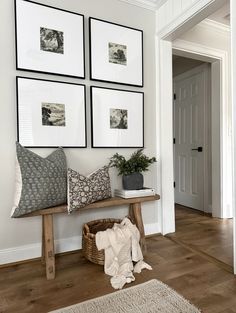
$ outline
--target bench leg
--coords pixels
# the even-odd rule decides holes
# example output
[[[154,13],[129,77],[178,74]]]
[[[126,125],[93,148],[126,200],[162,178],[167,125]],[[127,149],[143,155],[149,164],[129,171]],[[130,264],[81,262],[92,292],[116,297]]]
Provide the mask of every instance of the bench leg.
[[[45,264],[45,237],[44,222],[44,217],[42,214],[42,240],[41,255],[41,261],[44,266]]]
[[[129,209],[129,217],[131,221],[131,222],[135,224],[135,220],[134,215],[133,208],[132,204],[130,204]]]
[[[146,243],[145,239],[145,235],[143,222],[141,208],[141,203],[133,203],[135,204],[130,204],[130,212],[131,210],[135,221],[135,223],[140,233],[140,243],[143,254],[145,255],[147,251]]]
[[[54,244],[53,225],[53,217],[52,213],[47,215],[43,215],[43,219],[44,239],[44,250],[45,254],[46,270],[46,276],[48,280],[54,279],[55,277],[55,263]]]

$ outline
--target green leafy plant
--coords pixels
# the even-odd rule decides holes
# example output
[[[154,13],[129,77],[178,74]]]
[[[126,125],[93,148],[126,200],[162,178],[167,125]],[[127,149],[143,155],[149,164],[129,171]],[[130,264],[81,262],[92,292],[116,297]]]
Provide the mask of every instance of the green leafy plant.
[[[113,155],[110,159],[109,167],[114,167],[118,169],[118,175],[129,175],[136,172],[140,173],[148,170],[148,168],[152,163],[156,162],[156,158],[154,157],[150,158],[146,156],[143,152],[143,149],[139,149],[135,152],[134,152],[128,160],[125,159],[125,157],[117,153]]]

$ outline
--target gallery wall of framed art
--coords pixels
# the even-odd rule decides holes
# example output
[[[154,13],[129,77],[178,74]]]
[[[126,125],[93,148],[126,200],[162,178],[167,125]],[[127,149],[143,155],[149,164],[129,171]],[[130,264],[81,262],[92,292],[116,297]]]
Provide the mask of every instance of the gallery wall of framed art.
[[[0,242],[1,260],[6,263],[19,261],[28,258],[40,257],[41,223],[37,218],[29,219],[9,219],[10,210],[12,206],[15,181],[15,158],[16,154],[15,145],[17,138],[17,117],[16,76],[56,81],[63,88],[65,82],[86,85],[86,127],[87,147],[68,147],[64,149],[67,159],[68,166],[85,175],[90,173],[104,165],[114,153],[118,152],[128,158],[137,148],[92,148],[91,139],[90,85],[144,92],[145,103],[144,108],[144,137],[145,154],[154,156],[157,150],[156,128],[155,65],[155,16],[154,12],[137,7],[123,1],[115,0],[31,0],[39,3],[84,15],[85,37],[85,79],[63,75],[57,75],[50,73],[40,73],[16,68],[15,47],[15,29],[14,0],[1,0],[1,35],[0,82],[1,113],[0,136],[2,145],[0,171],[1,175],[0,184],[1,212],[0,227],[1,231]],[[97,18],[122,25],[143,30],[144,58],[144,87],[136,87],[90,80],[89,51],[89,17]],[[57,253],[81,248],[78,230],[92,217],[85,210],[77,219],[73,216],[59,215],[54,221],[59,231],[54,234],[57,244]],[[147,203],[143,215],[145,225],[148,233],[157,229],[153,223],[158,222],[158,207],[151,203]],[[106,218],[108,213],[110,218],[116,218],[125,214],[124,208],[118,206],[116,210],[99,209],[96,213],[96,219]],[[154,170],[159,166],[160,161],[153,165],[153,170],[145,174],[145,185],[155,187],[155,181],[160,182]],[[51,148],[47,146],[40,148],[34,146],[29,150],[45,158],[57,148]],[[116,169],[110,169],[112,188],[121,188],[121,180],[116,175]],[[66,101],[57,103],[65,105],[65,125],[67,122],[67,116]],[[47,125],[43,127],[64,128],[64,126]],[[62,30],[50,25],[49,29]],[[40,34],[38,43],[40,46]],[[52,52],[53,56],[57,54]]]
[[[98,148],[114,147],[119,148],[131,148],[144,147],[144,93],[132,90],[113,89],[109,87],[109,83],[129,86],[129,88],[136,87],[143,87],[143,31],[138,29],[93,17],[89,17],[87,21],[89,27],[86,37],[85,30],[85,18],[83,14],[46,5],[29,0],[14,0],[15,6],[16,69],[31,72],[63,76],[73,78],[85,79],[86,70],[85,65],[87,56],[89,59],[90,79],[107,85],[105,87],[95,86],[91,87],[90,97],[91,107],[91,148]],[[83,148],[87,147],[85,85],[35,78],[17,77],[17,102],[18,122],[17,133],[19,142],[25,147],[54,147],[58,146]],[[85,56],[85,46],[86,38],[89,45],[89,55]],[[75,96],[74,100],[71,95]]]

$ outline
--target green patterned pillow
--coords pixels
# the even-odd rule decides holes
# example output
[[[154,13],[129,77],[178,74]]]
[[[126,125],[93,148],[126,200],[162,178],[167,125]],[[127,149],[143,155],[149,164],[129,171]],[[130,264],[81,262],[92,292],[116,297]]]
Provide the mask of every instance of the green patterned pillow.
[[[91,203],[111,197],[111,188],[110,183],[109,170],[108,166],[103,166],[105,167],[99,169],[88,176],[84,176],[71,169],[68,169],[68,212],[70,213],[87,205]]]
[[[67,172],[66,157],[62,148],[59,148],[48,156],[44,158],[23,147],[18,143],[16,143],[16,152],[17,156],[16,165],[16,189],[14,205],[12,211],[11,217],[18,217],[34,211],[66,203],[67,201]]]

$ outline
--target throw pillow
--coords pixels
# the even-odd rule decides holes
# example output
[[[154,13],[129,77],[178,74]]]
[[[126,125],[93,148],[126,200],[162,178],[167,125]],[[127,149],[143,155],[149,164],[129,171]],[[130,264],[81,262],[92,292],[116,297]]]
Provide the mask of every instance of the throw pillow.
[[[11,217],[19,217],[34,211],[66,203],[67,201],[67,172],[66,157],[62,148],[59,148],[55,151],[45,158],[42,157],[16,143],[16,152],[17,156],[16,165],[16,189],[14,205],[12,212]]]
[[[70,213],[78,209],[82,208],[91,203],[111,197],[111,188],[110,183],[109,170],[108,166],[104,166],[104,167],[92,173],[88,177],[84,176],[77,172],[71,169],[68,169],[68,212]]]

